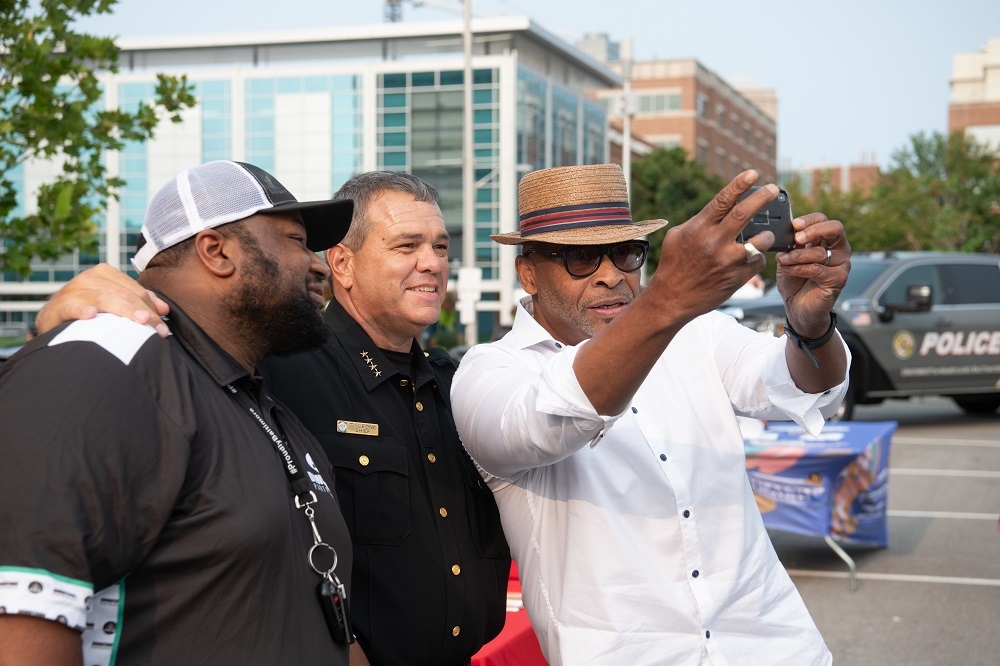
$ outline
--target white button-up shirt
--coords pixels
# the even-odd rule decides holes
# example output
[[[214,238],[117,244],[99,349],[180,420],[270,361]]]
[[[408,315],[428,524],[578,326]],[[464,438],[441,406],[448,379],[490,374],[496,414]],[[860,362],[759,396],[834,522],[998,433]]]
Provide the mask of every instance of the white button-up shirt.
[[[744,445],[734,414],[796,421],[816,433],[844,396],[847,382],[822,395],[803,394],[793,383],[784,358],[785,340],[758,334],[715,311],[695,319],[678,333],[622,414],[602,417],[594,410],[571,369],[578,348],[557,343],[521,305],[511,332],[498,342],[472,348],[463,359],[452,388],[453,410],[464,444],[493,490],[521,578],[523,601],[547,659],[553,664],[796,664],[830,664],[832,657],[769,541],[746,476]],[[612,360],[606,372],[617,372]]]

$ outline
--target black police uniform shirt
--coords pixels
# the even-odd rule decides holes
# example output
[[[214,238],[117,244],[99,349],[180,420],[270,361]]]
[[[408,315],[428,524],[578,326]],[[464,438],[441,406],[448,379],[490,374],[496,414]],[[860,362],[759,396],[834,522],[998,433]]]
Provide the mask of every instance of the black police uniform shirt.
[[[334,467],[336,491],[354,544],[354,569],[351,602],[355,632],[373,665],[462,664],[503,628],[510,556],[494,499],[463,448],[454,425],[448,393],[456,362],[442,350],[431,350],[427,357],[415,340],[402,372],[335,300],[329,306],[324,319],[334,334],[320,350],[286,357],[268,357],[259,366],[267,384],[319,440]]]
[[[319,533],[338,553],[337,575],[349,586],[352,552],[346,527],[329,484],[328,463],[315,441],[290,412],[263,393],[261,379],[252,377],[171,302],[170,339],[162,340],[149,328],[108,314],[58,327],[21,350],[0,373],[0,612],[43,617],[83,632],[84,664],[316,664],[348,664],[347,646],[332,641],[316,594],[320,578],[306,562],[313,535],[303,512],[294,508],[285,470],[268,436],[226,388],[230,383],[254,399],[267,422],[282,431],[306,469],[318,502],[315,509]]]

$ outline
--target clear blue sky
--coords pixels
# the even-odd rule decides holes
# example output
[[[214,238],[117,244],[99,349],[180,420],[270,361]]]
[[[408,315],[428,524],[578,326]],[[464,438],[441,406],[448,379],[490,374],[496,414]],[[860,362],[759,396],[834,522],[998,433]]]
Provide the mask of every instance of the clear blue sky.
[[[571,42],[589,32],[606,32],[613,41],[632,37],[636,59],[694,57],[725,78],[749,78],[777,91],[779,106],[778,156],[782,166],[801,167],[875,160],[885,167],[894,152],[916,132],[946,131],[953,54],[978,51],[990,37],[1000,37],[1000,0],[839,0],[833,3],[810,0],[761,0],[755,3],[696,0],[472,0],[476,16],[527,15],[545,29]],[[120,0],[114,15],[87,21],[83,26],[98,33],[131,37],[204,33],[242,32],[382,23],[383,0],[169,0]],[[404,0],[403,19],[411,22],[460,18],[460,0],[428,0],[423,8]],[[435,9],[450,6],[456,11]]]

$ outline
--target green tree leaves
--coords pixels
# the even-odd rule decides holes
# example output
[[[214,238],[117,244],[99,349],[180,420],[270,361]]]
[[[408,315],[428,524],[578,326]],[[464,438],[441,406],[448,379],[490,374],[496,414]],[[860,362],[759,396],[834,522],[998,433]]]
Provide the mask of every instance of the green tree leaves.
[[[688,160],[686,151],[681,146],[669,149],[658,148],[633,164],[631,180],[631,199],[633,219],[638,220],[666,218],[674,225],[684,222],[703,208],[725,184],[722,180],[707,173],[701,163]],[[662,242],[669,225],[649,236],[650,246],[647,267],[648,273],[654,271],[659,261]]]
[[[126,140],[143,141],[153,136],[160,114],[180,123],[180,111],[196,103],[185,77],[158,76],[155,101],[132,112],[103,109],[101,80],[96,72],[117,72],[118,52],[113,39],[75,32],[72,24],[82,17],[110,12],[116,0],[6,0],[0,3],[0,236],[0,269],[28,276],[33,259],[52,260],[75,249],[94,252],[98,219],[106,210],[107,201],[124,182],[108,176],[103,153],[122,148]],[[15,216],[17,200],[13,172],[28,160],[53,160],[62,167],[55,179],[38,189],[36,214]]]

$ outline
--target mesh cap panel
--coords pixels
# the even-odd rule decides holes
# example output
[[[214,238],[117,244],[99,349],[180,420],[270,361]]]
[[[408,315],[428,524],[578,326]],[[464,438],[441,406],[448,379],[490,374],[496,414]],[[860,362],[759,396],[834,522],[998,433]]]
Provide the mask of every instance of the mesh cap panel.
[[[210,228],[221,222],[230,222],[247,217],[264,208],[270,208],[271,204],[264,196],[259,186],[246,170],[232,162],[215,162],[206,164],[197,170],[188,171],[191,197],[195,212],[202,228]],[[226,196],[220,196],[220,191],[224,191]]]
[[[178,190],[176,177],[162,188],[153,198],[150,202],[145,217],[143,231],[147,239],[159,250],[169,246],[191,235],[189,222]]]
[[[147,209],[142,230],[146,243],[138,249],[131,262],[140,273],[157,253],[205,230],[249,217],[261,211],[277,208],[282,211],[300,211],[310,240],[308,247],[314,251],[321,251],[341,241],[350,224],[353,205],[348,201],[300,202],[270,174],[252,165],[226,161],[215,161],[193,167],[182,172],[160,189],[151,200]]]

